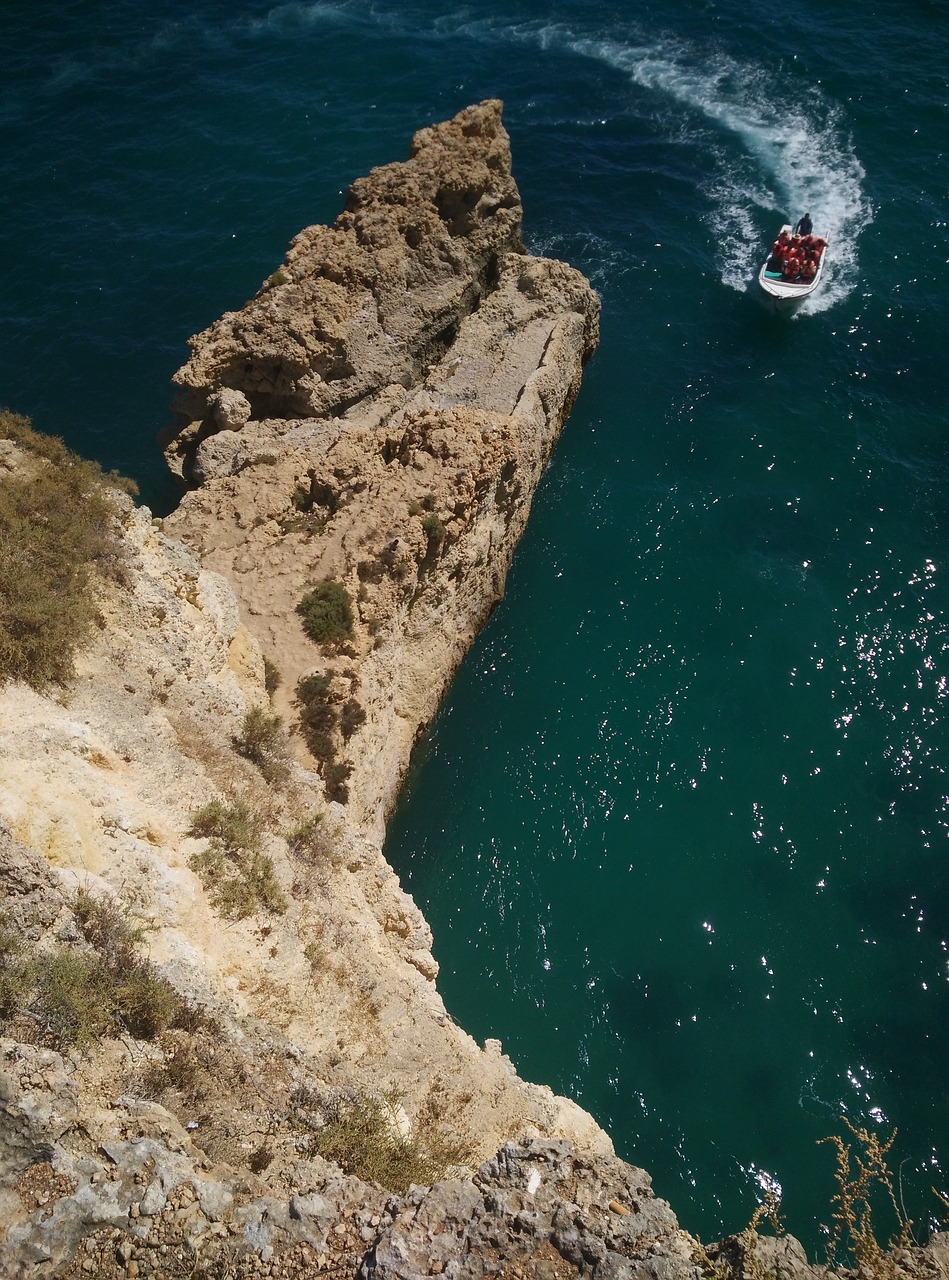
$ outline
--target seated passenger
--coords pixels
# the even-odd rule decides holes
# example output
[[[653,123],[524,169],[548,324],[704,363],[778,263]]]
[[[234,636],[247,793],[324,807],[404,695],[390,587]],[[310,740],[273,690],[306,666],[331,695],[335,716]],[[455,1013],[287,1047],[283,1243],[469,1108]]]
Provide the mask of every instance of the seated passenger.
[[[792,281],[796,279],[800,272],[801,265],[800,260],[797,256],[791,255],[786,260],[783,271],[783,276],[786,281]]]
[[[817,272],[817,267],[814,261],[810,259],[802,265],[801,274],[804,280],[813,280]]]

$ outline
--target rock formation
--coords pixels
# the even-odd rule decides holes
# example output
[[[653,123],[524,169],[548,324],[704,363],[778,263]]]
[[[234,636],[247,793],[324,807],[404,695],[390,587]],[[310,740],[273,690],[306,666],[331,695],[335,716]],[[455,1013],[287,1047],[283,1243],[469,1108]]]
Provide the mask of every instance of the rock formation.
[[[696,1280],[719,1265],[751,1280],[764,1275],[753,1249],[712,1259],[680,1227],[643,1172],[616,1160],[608,1136],[576,1105],[520,1078],[496,1041],[481,1047],[452,1022],[437,991],[429,928],[381,855],[382,832],[415,744],[476,632],[498,599],[535,487],[579,388],[581,368],[597,343],[598,299],[569,266],[526,256],[500,105],[489,101],[415,135],[411,157],[357,181],[335,226],[307,228],[253,301],[192,340],[192,357],[177,376],[177,418],[165,441],[170,464],[194,486],[164,523],[118,498],[123,572],[99,591],[96,640],[79,658],[74,682],[56,698],[17,683],[0,690],[0,1160],[0,1276],[133,1277],[342,1275],[412,1280],[418,1276]],[[307,592],[340,610],[332,636],[315,642],[298,609]],[[79,1034],[88,977],[91,1003],[118,1002],[107,1029]],[[791,1245],[767,1255],[776,1274],[811,1272]],[[902,1269],[949,1278],[938,1250]],[[0,467],[24,465],[13,447],[0,452]],[[136,1004],[133,978],[152,996]]]
[[[296,237],[284,264],[246,307],[191,340],[193,356],[177,375],[179,422],[166,450],[174,466],[202,486],[188,494],[165,526],[233,584],[245,621],[284,680],[274,704],[289,717],[299,678],[317,672],[329,681],[337,704],[354,702],[367,719],[344,745],[351,770],[348,811],[353,822],[379,840],[418,735],[433,714],[455,669],[498,598],[541,472],[579,388],[582,365],[596,347],[599,301],[583,277],[562,263],[533,258],[522,252],[520,207],[498,103],[489,101],[415,136],[409,161],[384,167],[355,183],[334,228],[311,227]],[[344,583],[357,607],[355,631],[343,651],[321,653],[305,635],[295,608],[308,587],[328,579]]]

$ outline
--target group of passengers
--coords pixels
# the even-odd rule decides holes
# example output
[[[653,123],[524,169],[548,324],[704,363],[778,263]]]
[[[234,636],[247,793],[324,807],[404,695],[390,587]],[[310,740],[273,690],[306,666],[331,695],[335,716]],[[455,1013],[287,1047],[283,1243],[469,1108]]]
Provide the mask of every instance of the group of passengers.
[[[805,214],[798,223],[793,234],[783,229],[772,246],[771,255],[767,270],[780,273],[785,282],[802,281],[806,284],[816,276],[827,241],[812,234],[813,228],[809,214]]]

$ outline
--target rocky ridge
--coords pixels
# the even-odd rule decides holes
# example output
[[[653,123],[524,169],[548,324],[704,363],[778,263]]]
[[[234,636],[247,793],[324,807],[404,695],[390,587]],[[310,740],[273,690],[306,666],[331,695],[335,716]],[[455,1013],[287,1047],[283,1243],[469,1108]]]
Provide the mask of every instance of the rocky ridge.
[[[307,228],[251,303],[192,340],[193,356],[177,376],[177,418],[165,441],[170,464],[194,486],[164,523],[118,499],[125,561],[122,582],[100,587],[98,639],[80,658],[73,684],[54,698],[17,684],[0,689],[0,989],[14,965],[10,931],[42,957],[91,955],[76,892],[117,909],[143,932],[140,948],[180,1002],[155,1034],[133,1036],[127,1025],[81,1049],[60,1043],[25,1010],[0,1043],[0,1274],[82,1276],[415,1276],[697,1279],[718,1265],[680,1227],[643,1172],[615,1159],[608,1136],[577,1106],[519,1078],[495,1041],[481,1047],[452,1022],[437,992],[428,926],[381,856],[381,835],[415,742],[502,587],[535,488],[597,341],[598,299],[569,266],[526,256],[500,103],[484,103],[415,136],[410,158],[358,180],[333,228]],[[258,900],[222,898],[214,839],[196,818],[209,806],[257,815],[252,866],[273,869]],[[430,1156],[396,1193],[369,1174],[344,1173],[325,1138],[340,1116],[374,1116],[371,1146]],[[271,736],[266,757],[246,750],[248,711],[295,721],[300,678],[322,681],[326,735],[345,778],[309,752],[300,734]],[[346,586],[355,610],[346,641],[320,647],[305,635],[296,607],[306,589],[327,580]],[[729,1263],[734,1275],[812,1273],[791,1244]],[[938,1250],[903,1266],[908,1273],[949,1276]],[[24,460],[5,448],[0,465],[13,473]]]
[[[179,417],[167,450],[173,465],[199,484],[164,526],[231,582],[249,626],[284,679],[274,703],[289,719],[297,680],[316,671],[329,680],[337,706],[352,698],[367,718],[347,742],[349,817],[379,840],[418,735],[433,715],[458,664],[498,598],[536,485],[579,388],[581,370],[598,339],[599,300],[581,275],[563,264],[523,253],[520,204],[510,171],[510,150],[497,103],[485,103],[415,136],[409,161],[384,167],[356,183],[334,228],[309,228],[296,238],[283,264],[242,312],[228,315],[191,341],[193,356],[177,375]],[[343,581],[358,609],[354,634],[343,651],[319,653],[305,635],[294,609],[308,586],[327,580]]]

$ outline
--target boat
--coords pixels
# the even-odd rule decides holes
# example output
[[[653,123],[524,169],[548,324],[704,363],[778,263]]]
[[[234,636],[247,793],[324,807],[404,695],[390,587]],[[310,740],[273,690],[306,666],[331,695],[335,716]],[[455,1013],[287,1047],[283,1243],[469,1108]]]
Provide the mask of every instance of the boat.
[[[813,293],[820,285],[826,264],[828,249],[825,241],[825,247],[818,260],[815,275],[809,279],[799,277],[795,280],[787,280],[780,271],[775,272],[768,268],[772,260],[770,253],[762,265],[758,274],[758,281],[761,288],[776,309],[786,309],[794,307],[797,303]],[[784,224],[779,231],[793,235],[793,230],[790,224]]]

